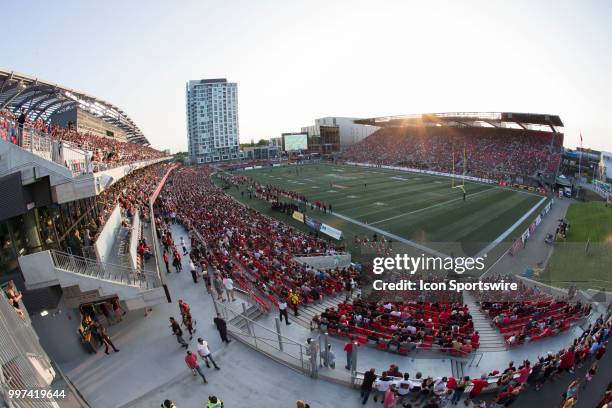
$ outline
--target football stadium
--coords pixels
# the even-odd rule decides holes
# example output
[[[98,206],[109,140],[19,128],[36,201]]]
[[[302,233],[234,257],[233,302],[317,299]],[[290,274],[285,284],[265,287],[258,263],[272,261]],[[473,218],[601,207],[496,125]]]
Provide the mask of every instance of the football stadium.
[[[10,68],[0,68],[0,334],[0,408],[198,408],[335,408],[366,407],[440,408],[458,406],[477,408],[612,408],[612,358],[607,349],[612,327],[612,153],[583,147],[570,148],[576,123],[587,120],[551,99],[533,105],[524,94],[519,101],[526,111],[457,111],[378,116],[387,109],[403,109],[405,97],[422,102],[404,90],[397,104],[376,98],[336,99],[317,84],[316,109],[300,104],[289,84],[265,84],[278,106],[264,101],[256,64],[247,63],[254,82],[220,62],[239,82],[211,75],[192,80],[193,70],[161,71],[151,61],[177,51],[176,67],[198,59],[195,47],[185,56],[172,40],[172,48],[144,55],[128,32],[121,31],[118,41],[106,27],[113,60],[126,62],[91,74],[91,51],[102,57],[105,44],[71,49],[71,64],[49,58],[48,80]],[[361,99],[370,114],[352,117],[326,116],[305,124],[295,113],[311,118],[331,106],[340,113],[353,99]],[[518,105],[481,98],[475,105],[466,91],[455,109],[499,108]],[[175,34],[187,41],[181,30],[217,28],[183,15]],[[276,131],[256,143],[243,124],[251,122]],[[193,69],[215,72],[214,58]],[[16,66],[31,66],[22,54],[13,52]],[[291,112],[280,108],[292,94]],[[151,32],[134,18],[129,25]],[[151,16],[151,10],[138,9],[138,16]],[[278,53],[276,43],[262,54]],[[149,73],[130,67],[144,63]],[[125,4],[126,17],[135,13]],[[165,15],[168,25],[177,16]]]

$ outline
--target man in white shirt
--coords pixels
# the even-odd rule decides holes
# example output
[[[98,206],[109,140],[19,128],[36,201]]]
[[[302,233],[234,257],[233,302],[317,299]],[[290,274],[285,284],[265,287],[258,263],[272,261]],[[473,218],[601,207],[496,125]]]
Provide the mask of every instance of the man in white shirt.
[[[396,382],[397,394],[399,398],[398,403],[402,404],[408,401],[408,397],[410,394],[410,390],[412,387],[412,383],[409,378],[409,373],[405,373],[404,378]]]
[[[291,324],[288,319],[288,315],[287,308],[288,306],[286,301],[284,298],[279,301],[278,305],[279,309],[279,316],[281,323],[283,320],[283,316],[285,319],[286,325],[290,325]]]
[[[236,300],[234,294],[234,284],[232,279],[227,275],[223,278],[223,285],[227,293],[228,301],[231,297],[232,302]]]
[[[198,274],[196,266],[192,259],[190,261],[189,265],[193,281],[196,283],[198,282]]]
[[[212,354],[208,346],[208,343],[201,338],[198,338],[198,340],[197,351],[199,355],[205,362],[207,367],[210,368],[209,360],[217,370],[221,369],[217,365],[212,356]]]

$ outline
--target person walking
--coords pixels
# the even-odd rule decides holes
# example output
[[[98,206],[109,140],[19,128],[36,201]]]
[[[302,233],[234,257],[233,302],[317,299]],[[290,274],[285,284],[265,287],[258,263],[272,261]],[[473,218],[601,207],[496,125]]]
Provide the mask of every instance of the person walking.
[[[198,363],[197,362],[197,356],[190,351],[188,349],[185,357],[185,361],[187,366],[193,371],[193,375],[196,376],[196,371],[202,378],[204,383],[208,383],[208,382]]]
[[[105,347],[105,354],[109,355],[109,346],[112,347],[113,351],[115,352],[119,352],[120,350],[115,347],[106,330],[101,324],[99,330],[99,335]]]
[[[205,362],[207,368],[210,368],[209,360],[213,365],[215,369],[220,370],[220,369],[213,358],[212,354],[208,346],[208,343],[201,338],[198,339],[197,351],[199,355]]]
[[[167,399],[161,404],[161,408],[177,408],[175,404],[170,400],[167,400]]]
[[[181,272],[182,270],[181,257],[179,253],[175,250],[173,254],[173,265],[175,268],[177,273]]]
[[[183,338],[183,333],[178,322],[173,318],[175,317],[170,317],[170,321],[171,325],[170,327],[174,336],[176,336],[177,340],[177,342],[183,347],[188,349],[188,345]]]
[[[280,322],[284,321],[283,320],[283,316],[285,319],[286,325],[290,325],[291,323],[289,322],[287,309],[288,307],[286,300],[282,299],[281,299],[278,304],[279,310],[279,314]]]
[[[214,318],[214,323],[218,331],[222,341],[229,344],[231,341],[227,336],[227,325],[226,321],[222,318],[221,314],[217,314],[217,317]]]
[[[364,377],[361,386],[360,394],[362,399],[362,403],[364,406],[367,402],[372,391],[373,385],[377,377],[375,373],[375,369],[372,368],[364,374]]]
[[[193,326],[194,323],[190,312],[187,312],[183,314],[183,324],[187,329],[189,333],[190,337],[190,341],[193,337],[193,334],[196,330]]]
[[[192,259],[191,261],[190,259],[189,265],[192,278],[195,284],[196,283],[198,282],[198,274],[196,266]]]

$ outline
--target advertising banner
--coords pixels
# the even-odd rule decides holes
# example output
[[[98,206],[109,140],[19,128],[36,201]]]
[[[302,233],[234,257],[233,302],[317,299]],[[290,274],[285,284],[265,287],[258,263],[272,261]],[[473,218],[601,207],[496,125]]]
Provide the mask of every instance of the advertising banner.
[[[321,232],[339,241],[342,237],[342,232],[339,230],[327,225],[322,223],[320,229]]]
[[[304,214],[298,211],[294,211],[292,215],[292,218],[302,223],[306,222],[305,221],[304,216]]]
[[[319,231],[321,226],[321,222],[313,218],[306,216],[305,215],[304,220],[305,224],[314,229],[317,231]]]

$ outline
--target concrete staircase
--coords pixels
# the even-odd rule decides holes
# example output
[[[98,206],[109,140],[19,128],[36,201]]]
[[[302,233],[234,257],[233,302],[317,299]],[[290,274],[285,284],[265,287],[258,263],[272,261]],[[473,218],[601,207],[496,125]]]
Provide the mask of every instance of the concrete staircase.
[[[473,320],[475,331],[478,331],[480,336],[480,345],[477,351],[484,352],[505,351],[507,348],[503,337],[497,328],[493,324],[491,320],[482,310],[479,304],[469,292],[465,291],[463,293],[463,301],[468,307]]]
[[[295,317],[291,308],[288,311],[291,322],[297,323],[307,328],[310,328],[310,323],[314,315],[323,313],[328,308],[335,308],[339,304],[345,302],[345,293],[341,293],[334,296],[324,296],[323,300],[319,303],[316,302],[305,305],[300,305],[298,310],[299,316]],[[351,300],[357,296],[354,290]]]

